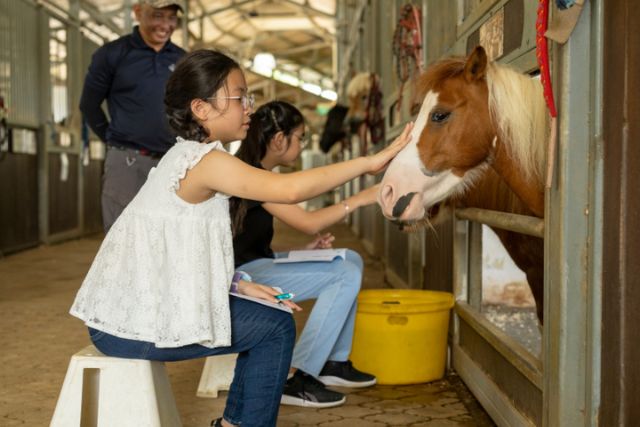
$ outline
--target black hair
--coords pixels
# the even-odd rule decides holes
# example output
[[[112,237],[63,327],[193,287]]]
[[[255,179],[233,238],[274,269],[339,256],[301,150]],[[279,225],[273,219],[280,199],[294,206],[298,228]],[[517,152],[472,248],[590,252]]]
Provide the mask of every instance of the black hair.
[[[177,135],[186,139],[202,142],[209,136],[207,131],[194,117],[191,110],[191,102],[195,99],[206,99],[214,95],[220,88],[224,86],[227,78],[231,71],[241,68],[236,61],[219,51],[204,49],[200,49],[187,54],[177,63],[174,71],[167,82],[164,100],[166,114],[170,127]]]
[[[236,154],[238,158],[255,167],[261,167],[261,161],[265,157],[269,143],[278,132],[282,132],[287,138],[289,145],[291,142],[290,137],[293,131],[305,122],[302,114],[295,106],[283,101],[271,101],[258,108],[251,116],[251,120],[247,134]],[[232,221],[232,228],[235,236],[242,231],[242,225],[247,209],[247,201],[233,196],[230,200],[230,213]]]

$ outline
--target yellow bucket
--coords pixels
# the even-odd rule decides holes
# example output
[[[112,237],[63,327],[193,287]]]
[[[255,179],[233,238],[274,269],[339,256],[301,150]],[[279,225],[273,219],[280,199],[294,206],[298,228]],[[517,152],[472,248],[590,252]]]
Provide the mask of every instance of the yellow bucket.
[[[454,298],[452,294],[445,292],[418,290],[386,290],[363,290],[359,295],[352,352],[350,358],[357,369],[374,374],[377,378],[379,384],[413,384],[431,381],[442,378],[445,368],[449,319],[450,310],[454,304]]]

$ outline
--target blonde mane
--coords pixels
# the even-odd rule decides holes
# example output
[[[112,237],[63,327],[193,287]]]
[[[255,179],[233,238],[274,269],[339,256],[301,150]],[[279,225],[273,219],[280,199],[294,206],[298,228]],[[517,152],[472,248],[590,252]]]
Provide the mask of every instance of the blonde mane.
[[[520,73],[507,66],[491,62],[487,69],[487,83],[489,95],[489,107],[493,120],[497,127],[499,137],[506,145],[510,154],[515,162],[520,166],[525,177],[542,182],[543,178],[545,161],[545,142],[547,138],[547,113],[540,81]]]
[[[359,97],[360,95],[368,93],[371,88],[371,74],[368,72],[362,72],[354,76],[350,81],[347,87],[347,97],[352,98]]]

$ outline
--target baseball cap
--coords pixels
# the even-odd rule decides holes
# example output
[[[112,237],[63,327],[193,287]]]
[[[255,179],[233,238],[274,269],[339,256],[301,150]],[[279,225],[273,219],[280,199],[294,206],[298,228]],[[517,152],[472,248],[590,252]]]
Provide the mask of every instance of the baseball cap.
[[[140,0],[139,3],[143,4],[147,4],[155,8],[162,8],[170,6],[177,6],[183,13],[185,10],[184,0]]]

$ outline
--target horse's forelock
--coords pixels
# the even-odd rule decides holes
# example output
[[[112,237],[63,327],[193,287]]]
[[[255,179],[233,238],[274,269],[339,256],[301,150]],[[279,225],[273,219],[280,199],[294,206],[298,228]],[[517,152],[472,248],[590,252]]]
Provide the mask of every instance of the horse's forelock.
[[[426,71],[420,76],[416,85],[417,95],[422,98],[424,98],[430,90],[437,91],[446,80],[462,74],[464,70],[465,59],[461,57],[454,57],[442,60],[430,65]]]

